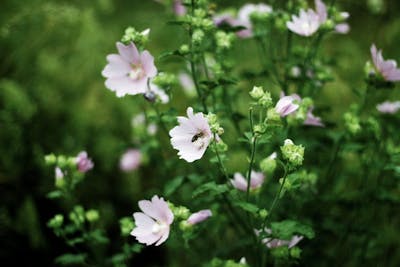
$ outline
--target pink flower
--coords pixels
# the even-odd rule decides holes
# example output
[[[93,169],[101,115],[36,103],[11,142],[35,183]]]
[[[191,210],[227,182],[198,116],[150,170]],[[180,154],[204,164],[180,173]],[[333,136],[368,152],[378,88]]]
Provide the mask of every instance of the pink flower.
[[[327,12],[326,5],[320,0],[315,0],[315,2],[316,12],[317,12],[320,24],[324,23],[327,19],[328,14]]]
[[[301,100],[301,98],[296,94],[286,96],[283,94],[280,99],[277,103],[275,107],[276,112],[280,114],[281,117],[284,117],[296,111],[299,107],[299,105],[295,103],[295,101],[300,102]]]
[[[112,91],[115,91],[117,96],[121,97],[127,94],[133,95],[145,93],[147,89],[147,83],[148,79],[153,77],[157,74],[157,70],[154,64],[154,58],[147,50],[140,53],[133,42],[128,45],[126,45],[119,42],[116,44],[119,54],[111,54],[107,56],[108,63],[102,72],[102,75],[107,78],[105,83],[106,87]]]
[[[304,238],[303,236],[295,235],[290,239],[292,240],[284,240],[273,238],[265,238],[261,241],[269,248],[275,248],[283,246],[288,246],[289,249],[295,246]],[[272,234],[272,233],[271,229],[267,228],[264,229],[264,230],[268,235]],[[257,236],[260,232],[260,230],[256,230],[256,231]]]
[[[171,137],[171,143],[174,149],[179,150],[178,154],[180,157],[188,162],[192,162],[201,158],[205,152],[213,137],[211,131],[210,127],[207,120],[201,112],[194,114],[193,112],[193,108],[189,107],[187,109],[187,117],[178,117],[179,125],[173,128],[169,133]]]
[[[60,168],[58,167],[56,167],[55,170],[55,178],[57,183],[57,180],[62,180],[64,178],[64,174]]]
[[[304,121],[304,125],[316,126],[323,127],[324,127],[324,124],[322,122],[320,117],[317,117],[312,114],[313,108],[313,107],[308,110],[306,120]]]
[[[191,214],[189,218],[187,219],[187,223],[191,224],[192,225],[199,223],[207,219],[212,216],[212,214],[211,210],[207,209],[205,210],[201,210],[195,213]]]
[[[156,195],[152,197],[151,201],[146,200],[142,200],[137,203],[142,211],[143,212],[136,212],[133,214],[135,221],[136,227],[132,230],[131,235],[136,237],[136,240],[147,245],[151,245],[155,243],[156,246],[160,245],[168,238],[170,230],[170,226],[174,220],[174,216],[166,201],[162,198],[160,198]]]
[[[321,16],[317,14],[314,10],[310,9],[306,11],[302,9],[301,8],[299,16],[293,15],[292,16],[292,21],[288,21],[286,24],[288,28],[288,29],[297,34],[303,36],[310,36],[316,32],[320,26],[321,24],[320,19],[321,21]]]
[[[386,101],[382,103],[377,105],[376,107],[378,111],[382,113],[393,114],[397,112],[400,108],[400,101],[390,102],[391,101]]]
[[[238,12],[238,17],[236,21],[233,26],[243,26],[247,28],[238,32],[237,35],[242,38],[248,38],[252,36],[253,34],[252,30],[251,15],[254,13],[269,13],[273,12],[271,6],[261,3],[257,4],[245,4]]]
[[[182,16],[186,14],[186,7],[183,5],[182,0],[175,0],[173,4],[173,8],[174,12],[177,16]]]
[[[373,44],[371,47],[371,53],[373,61],[374,64],[376,69],[383,77],[386,81],[391,81],[393,82],[400,81],[400,69],[397,68],[397,64],[395,60],[390,59],[388,60],[384,60],[382,54],[382,50],[377,50],[376,46]]]
[[[259,172],[251,171],[250,180],[250,190],[253,190],[258,188],[261,187],[264,181],[265,177],[263,173]],[[247,191],[247,184],[248,186],[247,180],[243,175],[239,173],[235,173],[234,175],[234,179],[230,179],[231,184],[237,189],[241,191]]]
[[[141,154],[140,150],[136,149],[128,149],[122,156],[120,160],[120,168],[122,171],[129,172],[135,170],[140,166],[142,158],[142,154]]]
[[[335,31],[338,33],[343,34],[347,34],[350,30],[350,26],[346,23],[340,23],[335,26]]]
[[[94,167],[94,164],[90,158],[89,159],[86,151],[81,151],[76,158],[76,162],[78,170],[83,173],[84,173],[90,170]]]

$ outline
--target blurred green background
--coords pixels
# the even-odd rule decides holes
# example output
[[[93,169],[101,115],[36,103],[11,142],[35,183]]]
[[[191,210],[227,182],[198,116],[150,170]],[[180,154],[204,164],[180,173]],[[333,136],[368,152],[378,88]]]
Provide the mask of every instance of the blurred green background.
[[[43,156],[50,153],[74,155],[86,149],[95,162],[95,170],[89,173],[78,194],[84,204],[96,202],[107,219],[104,223],[117,236],[118,224],[112,219],[130,215],[137,208],[136,204],[149,185],[157,185],[157,177],[149,177],[150,182],[142,183],[136,179],[139,175],[129,176],[120,172],[118,168],[119,157],[131,144],[131,116],[140,109],[130,97],[118,99],[114,93],[105,88],[101,71],[106,64],[105,55],[115,52],[115,42],[120,39],[126,26],[133,26],[140,31],[151,27],[150,41],[147,49],[157,56],[163,52],[175,49],[186,40],[184,34],[179,28],[165,24],[174,17],[165,7],[153,1],[117,0],[71,0],[67,1],[29,0],[1,0],[0,5],[0,249],[0,261],[3,266],[18,266],[26,263],[32,266],[53,266],[53,258],[67,249],[46,226],[46,222],[60,209],[56,204],[45,197],[54,184],[53,170],[44,167]],[[370,59],[369,48],[373,41],[384,50],[384,57],[400,59],[400,2],[396,0],[386,1],[343,0],[336,3],[351,14],[350,20],[351,30],[348,35],[331,35],[322,48],[334,61],[336,81],[327,85],[316,100],[335,107],[328,116],[332,120],[339,120],[342,114],[355,99],[352,90],[363,86],[363,68],[366,61]],[[335,246],[337,236],[326,234],[324,244],[330,243],[322,252],[318,242],[309,242],[304,248],[302,266],[355,266],[360,264],[358,250],[351,251],[350,247],[357,244],[349,240],[341,247]],[[372,255],[373,262],[378,262],[380,257],[391,258],[385,264],[372,266],[394,266],[400,263],[398,252],[399,231],[391,229],[394,224],[388,224],[379,244],[387,254]],[[256,52],[245,42],[238,44],[238,62],[256,60]],[[343,218],[333,222],[352,224],[345,219],[356,209],[356,205],[342,208],[324,215]],[[159,69],[178,70],[183,66],[181,61],[157,64]],[[217,1],[218,9],[229,6],[240,7],[246,1]],[[160,259],[146,266],[163,266],[164,259]],[[151,250],[163,256],[162,248]],[[325,191],[334,195],[335,187]],[[370,266],[366,257],[362,266]],[[140,175],[147,176],[145,168]],[[379,2],[383,3],[381,7],[377,8]],[[168,178],[163,177],[161,184]]]

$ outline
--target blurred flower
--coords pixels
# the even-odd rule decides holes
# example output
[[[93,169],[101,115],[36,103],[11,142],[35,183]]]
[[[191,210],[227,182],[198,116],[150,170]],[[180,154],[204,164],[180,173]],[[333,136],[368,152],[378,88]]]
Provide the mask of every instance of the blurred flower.
[[[252,170],[251,172],[250,179],[250,190],[253,190],[258,188],[262,186],[263,183],[265,178],[264,174],[260,172],[256,172]],[[243,175],[239,173],[235,173],[234,175],[234,179],[230,179],[231,184],[237,189],[243,191],[247,191],[247,186],[248,184],[246,179]]]
[[[238,24],[238,20],[230,13],[226,12],[226,13],[217,14],[214,16],[213,17],[213,21],[216,26],[219,26],[225,24],[232,26],[236,26],[234,25]]]
[[[165,104],[169,102],[169,97],[165,92],[165,91],[153,83],[150,83],[149,88],[149,89],[145,94],[146,96],[146,93],[150,93],[154,95],[154,101],[156,97],[157,98],[159,99],[161,103]]]
[[[400,108],[400,101],[390,102],[391,101],[386,101],[382,103],[377,105],[376,107],[379,112],[384,113],[393,114],[397,112]]]
[[[174,13],[178,16],[182,16],[186,14],[186,8],[183,4],[183,1],[181,0],[174,0],[173,7]]]
[[[64,178],[64,174],[60,168],[58,167],[56,167],[55,170],[55,177],[56,181],[58,180],[62,180]]]
[[[246,4],[242,7],[240,9],[238,12],[238,17],[236,22],[234,26],[243,26],[247,28],[238,32],[237,31],[237,35],[242,38],[247,38],[252,36],[253,34],[252,30],[251,15],[255,13],[269,13],[273,12],[271,6],[261,3],[257,4]]]
[[[316,10],[319,20],[320,24],[324,23],[327,19],[327,12],[326,5],[320,0],[315,0],[315,6]]]
[[[346,23],[340,23],[335,26],[335,31],[338,33],[343,34],[347,34],[350,30],[350,26]]]
[[[383,76],[384,80],[393,82],[400,81],[400,69],[397,68],[397,64],[395,60],[390,59],[388,60],[384,60],[382,54],[382,50],[377,50],[376,46],[373,44],[371,47],[371,53],[373,61],[374,64],[377,71]]]
[[[286,24],[289,30],[293,32],[302,36],[310,36],[315,33],[318,29],[320,25],[320,22],[321,18],[314,10],[310,9],[306,11],[302,9],[301,8],[299,16],[293,15],[292,16],[292,21],[288,21]]]
[[[90,158],[89,159],[86,151],[81,151],[76,158],[76,162],[78,170],[83,173],[84,173],[90,170],[94,167],[94,164]]]
[[[135,221],[136,227],[132,230],[131,235],[135,236],[139,243],[143,243],[147,245],[151,245],[155,243],[156,246],[160,245],[168,238],[170,230],[170,226],[174,220],[174,216],[167,203],[163,198],[160,198],[156,195],[152,197],[151,201],[147,200],[142,200],[137,203],[142,211],[143,212],[136,212],[133,214]]]
[[[307,114],[306,120],[304,121],[304,125],[316,126],[323,127],[324,127],[324,124],[322,122],[320,117],[317,117],[312,114],[313,108],[312,106],[308,111]]]
[[[191,224],[189,225],[194,225],[203,221],[207,219],[212,216],[212,214],[211,210],[207,209],[205,210],[201,210],[195,213],[191,214],[189,218],[187,219],[187,223]]]
[[[102,75],[107,78],[105,83],[106,87],[112,91],[115,91],[117,96],[121,97],[127,94],[133,95],[147,92],[147,83],[148,79],[153,77],[157,74],[157,70],[154,64],[154,57],[146,50],[140,53],[133,42],[128,45],[125,45],[119,42],[116,44],[119,54],[111,54],[107,56],[108,63],[102,72]]]
[[[140,166],[142,157],[140,150],[136,149],[129,149],[121,156],[120,163],[120,169],[125,172],[129,172],[135,170]]]
[[[178,77],[180,83],[184,92],[185,92],[187,96],[192,97],[196,96],[196,92],[195,85],[191,76],[186,73],[182,72],[181,72]]]
[[[173,128],[169,133],[171,137],[171,143],[174,149],[179,150],[178,154],[180,157],[188,162],[192,162],[201,158],[205,152],[208,146],[212,139],[212,135],[210,127],[208,121],[201,112],[193,114],[193,108],[189,107],[187,109],[187,114],[188,118],[180,116],[178,118],[179,125]]]
[[[280,114],[281,117],[284,117],[296,111],[299,107],[299,105],[294,103],[296,101],[300,102],[301,100],[300,96],[296,95],[298,94],[289,95],[291,96],[286,96],[283,94],[281,94],[281,98],[280,99],[277,103],[275,107],[276,112]]]
[[[261,241],[269,248],[275,248],[283,246],[287,246],[289,249],[295,246],[304,238],[303,236],[295,235],[290,239],[292,240],[284,240],[273,238],[265,238]],[[272,234],[272,233],[271,229],[267,228],[265,228],[264,231],[268,234]],[[257,235],[260,233],[259,229],[256,233]]]

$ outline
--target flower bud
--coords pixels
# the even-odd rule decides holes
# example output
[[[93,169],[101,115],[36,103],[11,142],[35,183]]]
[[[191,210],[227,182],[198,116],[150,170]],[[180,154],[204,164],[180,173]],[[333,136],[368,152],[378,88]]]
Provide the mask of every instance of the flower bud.
[[[198,29],[194,31],[192,35],[192,39],[195,45],[196,44],[198,45],[203,41],[204,37],[204,32],[202,30]]]
[[[198,212],[191,214],[189,218],[187,219],[187,223],[191,225],[194,225],[204,221],[205,220],[212,216],[212,214],[211,210],[207,209],[206,210],[202,210]]]
[[[268,215],[268,211],[265,209],[260,209],[259,211],[259,215],[261,219],[265,219]]]
[[[304,147],[301,145],[295,145],[290,139],[286,139],[283,146],[281,146],[281,150],[283,158],[287,160],[293,167],[301,166],[304,158]]]
[[[99,212],[96,210],[93,209],[86,211],[85,216],[87,220],[87,221],[92,222],[94,222],[98,220],[100,216],[99,217]]]
[[[361,127],[359,119],[356,115],[350,112],[346,112],[344,115],[344,122],[346,130],[351,134],[354,135],[358,134],[361,130]]]
[[[132,230],[134,229],[135,225],[133,221],[130,217],[124,217],[119,220],[120,228],[120,229],[122,236],[129,236]]]
[[[69,219],[77,226],[81,225],[85,220],[85,215],[83,207],[78,205],[79,206],[75,206],[73,210],[69,214]]]
[[[53,154],[48,154],[50,155],[46,155],[45,158],[45,163],[48,165],[54,165],[57,161],[57,159],[55,155]]]
[[[63,225],[64,220],[64,216],[61,214],[57,214],[51,219],[50,220],[47,225],[49,225],[47,226],[54,229],[59,228]]]
[[[258,103],[262,106],[266,108],[267,108],[271,107],[273,103],[271,95],[269,92],[265,92],[263,96],[259,99]]]
[[[188,45],[186,44],[182,45],[181,46],[179,49],[179,52],[183,55],[185,55],[189,53],[190,51],[190,49]]]
[[[277,158],[276,151],[269,156],[261,161],[260,164],[260,168],[263,172],[268,174],[272,174],[276,168],[277,165],[276,160],[276,156]]]
[[[259,86],[254,86],[252,90],[250,92],[250,96],[255,99],[257,100],[264,96],[264,92],[263,87]]]
[[[267,112],[267,121],[268,123],[277,124],[281,124],[281,117],[279,113],[277,112],[275,108],[269,108]]]

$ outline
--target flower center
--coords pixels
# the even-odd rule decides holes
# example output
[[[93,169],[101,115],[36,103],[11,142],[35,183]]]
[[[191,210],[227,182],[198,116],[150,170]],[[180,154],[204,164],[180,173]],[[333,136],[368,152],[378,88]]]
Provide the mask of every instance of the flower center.
[[[128,76],[134,80],[138,80],[144,77],[145,73],[141,64],[137,64],[139,65],[132,65],[131,71],[129,72]]]
[[[198,133],[192,137],[191,141],[196,148],[200,150],[201,149],[207,144],[207,137],[205,133],[204,132],[200,132]]]
[[[168,227],[166,223],[160,222],[156,222],[152,227],[152,232],[153,234],[157,234],[163,231]]]

